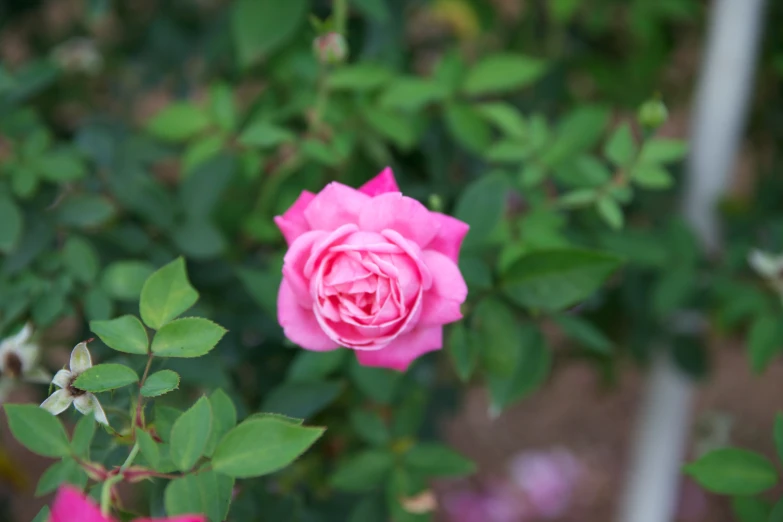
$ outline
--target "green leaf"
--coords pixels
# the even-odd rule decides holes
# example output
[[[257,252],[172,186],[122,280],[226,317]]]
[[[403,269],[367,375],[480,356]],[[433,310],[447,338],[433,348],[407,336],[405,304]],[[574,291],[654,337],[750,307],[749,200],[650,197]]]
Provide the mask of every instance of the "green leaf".
[[[582,105],[561,119],[553,137],[540,153],[539,161],[542,165],[552,167],[559,165],[591,150],[598,144],[602,137],[611,116],[611,111],[600,105]],[[535,119],[531,119],[531,132],[534,127],[532,125]]]
[[[753,323],[748,334],[748,348],[751,365],[752,370],[756,373],[762,373],[773,359],[783,351],[783,323],[777,313],[770,313],[757,317]]]
[[[308,2],[304,0],[265,0],[261,2],[254,0],[239,0],[232,5],[232,31],[240,65],[247,67],[286,44],[295,34],[305,20],[308,9]]]
[[[597,354],[604,355],[608,355],[612,353],[613,347],[612,342],[597,328],[589,322],[577,316],[565,315],[558,315],[554,319],[568,337],[578,342],[591,351]]]
[[[169,322],[158,331],[153,339],[152,346],[152,351],[155,355],[163,357],[182,357],[187,358],[203,356],[215,347],[225,333],[225,329],[213,322],[202,318],[182,318]]]
[[[388,21],[391,15],[385,0],[352,0],[351,2],[355,7],[359,11],[369,18],[376,22],[384,23]]]
[[[146,330],[139,320],[134,316],[130,315],[126,315],[111,320],[93,321],[90,322],[90,328],[107,346],[118,351],[133,354],[148,354],[149,341]]]
[[[640,162],[644,163],[659,164],[664,164],[679,161],[685,158],[688,152],[688,145],[685,141],[670,139],[660,139],[656,138],[648,141],[643,145],[640,157]]]
[[[182,411],[178,409],[166,406],[163,406],[156,402],[154,412],[154,425],[157,433],[164,442],[169,442],[171,430],[175,421],[182,415]]]
[[[691,476],[704,488],[714,493],[730,495],[753,495],[761,493],[775,486],[778,480],[777,472],[772,464],[765,456],[747,450],[734,448],[723,448],[711,452],[684,467],[684,472]]]
[[[138,299],[145,281],[154,270],[154,267],[150,263],[139,261],[118,261],[107,266],[102,274],[101,285],[104,291],[111,297],[115,299],[129,301],[134,301]]]
[[[472,106],[465,104],[455,104],[446,105],[444,117],[447,129],[456,142],[467,150],[476,154],[483,154],[485,150],[491,143],[491,130],[486,122]]]
[[[503,288],[507,296],[521,306],[550,311],[555,311],[568,307],[585,299],[598,289],[610,275],[618,269],[622,260],[612,255],[600,252],[577,249],[559,249],[533,252],[520,258],[507,269],[503,275]]]
[[[605,146],[604,151],[604,156],[617,166],[627,166],[634,160],[636,153],[636,144],[632,133],[628,123],[624,123],[614,131]]]
[[[365,395],[373,400],[383,404],[387,404],[391,402],[396,394],[401,377],[399,372],[394,371],[383,368],[378,368],[361,366],[355,359],[352,359],[350,369],[350,375],[357,388]]]
[[[79,375],[74,382],[73,386],[81,390],[94,393],[102,392],[120,388],[139,381],[139,377],[135,371],[127,366],[120,364],[109,363],[96,365],[88,369]]]
[[[369,491],[375,489],[382,484],[394,466],[394,454],[388,451],[380,450],[366,450],[359,453],[352,455],[340,463],[330,480],[331,485],[338,490],[353,492]]]
[[[373,107],[366,107],[363,112],[364,119],[371,128],[380,135],[389,140],[397,146],[404,150],[408,150],[416,143],[417,135],[417,131],[413,124],[412,118],[403,114]]]
[[[237,422],[237,415],[236,408],[233,402],[225,392],[221,389],[217,389],[209,396],[213,417],[212,429],[205,453],[208,457],[213,455],[218,443],[226,432],[234,428]]]
[[[275,418],[268,417],[247,420],[237,426],[226,434],[216,448],[212,461],[213,470],[237,478],[247,478],[265,475],[286,467],[311,446],[324,433],[324,428],[298,426]]]
[[[23,217],[20,210],[12,198],[6,194],[0,194],[0,252],[7,254],[14,250],[17,246],[22,234],[23,226]]]
[[[171,481],[166,487],[164,494],[164,503],[167,515],[172,516],[199,513],[205,514],[211,522],[222,522],[227,516],[234,486],[234,479],[211,471],[201,471],[195,474],[189,474]]]
[[[50,511],[48,507],[49,506],[44,506],[41,510],[32,521],[33,522],[48,522],[50,519]]]
[[[150,276],[145,282],[141,292],[140,307],[141,318],[149,327],[157,330],[192,307],[198,299],[199,295],[189,282],[184,259],[180,257],[162,267]]]
[[[72,437],[71,446],[75,455],[82,458],[88,458],[89,454],[90,446],[96,431],[96,423],[93,415],[82,415],[74,429]]]
[[[544,75],[546,71],[545,61],[519,54],[503,53],[487,56],[469,70],[463,85],[463,92],[470,96],[476,96],[492,94],[499,94],[520,89],[533,83]]]
[[[156,397],[177,389],[178,389],[180,381],[180,376],[175,372],[171,370],[162,370],[149,375],[141,388],[141,394],[145,397]]]
[[[32,452],[47,457],[64,457],[69,455],[71,451],[70,445],[64,428],[59,419],[48,412],[35,405],[29,404],[5,404],[4,407],[8,420],[9,427],[15,439]]]
[[[507,179],[500,174],[489,174],[482,177],[468,185],[461,193],[456,205],[454,216],[468,224],[470,229],[462,245],[467,249],[481,245],[486,242],[487,238],[502,220],[506,207],[506,198],[510,188]]]
[[[377,446],[383,446],[389,443],[391,439],[388,427],[384,421],[377,413],[370,411],[356,409],[351,412],[350,417],[351,424],[353,429],[357,435],[370,444]]]
[[[76,181],[84,178],[87,172],[84,162],[80,156],[72,149],[57,149],[49,152],[42,156],[35,158],[35,166],[42,178],[55,183],[67,183]]]
[[[97,253],[89,241],[79,236],[70,236],[63,247],[63,263],[65,267],[73,277],[83,283],[91,283],[97,277],[99,269],[99,262]]]
[[[247,292],[263,310],[271,316],[275,316],[277,312],[276,296],[282,277],[280,270],[263,270],[239,269],[237,273],[242,282],[244,287]],[[307,353],[317,353],[315,352],[304,352]]]
[[[62,460],[51,465],[41,476],[38,482],[35,492],[35,496],[38,497],[48,494],[54,491],[63,484],[70,484],[75,486],[80,489],[84,488],[88,482],[88,478],[86,474],[79,464],[73,458],[67,457]]]
[[[257,120],[252,122],[243,130],[238,139],[239,143],[248,147],[273,148],[278,146],[283,143],[294,141],[296,137],[294,133],[284,128],[263,120]]]
[[[385,67],[377,64],[366,62],[340,67],[330,74],[327,81],[330,89],[336,90],[367,91],[377,89],[387,84],[394,76],[392,71]]]
[[[182,472],[191,470],[199,459],[204,454],[209,437],[212,423],[212,413],[210,403],[206,396],[202,396],[192,407],[187,410],[174,422],[171,432],[170,450],[172,460]]]
[[[147,122],[146,129],[153,136],[161,140],[175,142],[185,141],[205,130],[210,124],[210,120],[206,112],[199,107],[189,102],[176,102],[169,105],[154,116]]]
[[[408,451],[404,457],[404,464],[407,469],[416,471],[429,477],[444,476],[452,477],[469,475],[475,472],[476,468],[475,464],[447,446],[436,443],[419,443]]]
[[[182,168],[188,179],[192,174],[195,169],[203,165],[208,161],[218,155],[223,149],[225,145],[225,137],[218,135],[200,137],[187,146],[182,158]]]
[[[501,300],[495,297],[485,297],[475,306],[471,320],[471,328],[468,332],[470,342],[474,343],[478,346],[484,367],[493,374],[505,377],[509,377],[514,370],[519,356],[519,347],[522,340],[521,324],[511,307]]]
[[[773,436],[777,453],[779,460],[783,461],[783,413],[777,411],[775,418],[774,428],[773,432]]]
[[[230,86],[224,83],[220,83],[212,86],[210,90],[210,110],[212,118],[222,130],[229,132],[236,128],[238,118],[236,105],[234,101],[234,95]]]
[[[491,408],[498,413],[514,403],[536,391],[542,386],[550,374],[552,365],[552,354],[547,346],[544,338],[536,328],[524,328],[519,343],[519,349],[515,366],[509,378],[494,374],[488,375],[488,384],[491,400]]]
[[[266,397],[261,409],[268,412],[277,413],[293,417],[306,419],[320,412],[335,400],[343,389],[341,382],[331,381],[315,381],[313,382],[305,382],[285,383],[273,389]]]
[[[63,224],[78,227],[91,228],[100,226],[113,217],[115,210],[114,205],[106,198],[102,196],[93,194],[76,194],[66,198],[57,208],[58,221]]]
[[[141,429],[137,428],[135,432],[136,436],[136,442],[138,443],[141,453],[147,461],[148,465],[155,469],[159,466],[161,457],[158,445],[149,433]]]
[[[509,103],[503,102],[488,102],[476,106],[477,113],[501,130],[505,136],[514,139],[524,139],[527,133],[527,125],[522,115],[518,109]]]
[[[303,351],[298,354],[289,368],[287,375],[287,380],[291,382],[299,382],[316,381],[321,380],[336,371],[343,366],[350,352],[349,350],[343,349],[339,349],[324,352],[308,351]]]
[[[651,190],[659,190],[668,188],[672,186],[674,181],[669,172],[659,165],[644,163],[640,163],[631,170],[631,180],[637,185],[643,188]]]
[[[446,344],[452,359],[458,376],[462,382],[468,382],[476,366],[479,352],[476,345],[472,338],[471,332],[465,327],[464,323],[458,322],[451,326],[448,333]]]
[[[736,518],[737,522],[768,522],[771,510],[771,506],[767,502],[762,499],[752,497],[741,496],[732,498],[732,510]]]
[[[623,228],[624,222],[624,215],[621,207],[614,199],[609,196],[605,196],[597,200],[596,205],[596,210],[601,217],[612,229],[619,230]]]
[[[775,505],[772,509],[769,516],[767,522],[783,522],[783,499],[781,499]]]
[[[380,97],[379,103],[381,107],[412,112],[423,110],[429,104],[443,100],[447,94],[444,88],[439,84],[427,79],[416,77],[398,77],[392,81]]]

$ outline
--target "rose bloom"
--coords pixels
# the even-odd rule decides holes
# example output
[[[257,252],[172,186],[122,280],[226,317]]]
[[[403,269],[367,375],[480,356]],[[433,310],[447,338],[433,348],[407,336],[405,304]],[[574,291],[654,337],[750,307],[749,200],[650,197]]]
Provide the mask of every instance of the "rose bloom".
[[[461,319],[460,305],[466,300],[467,287],[457,265],[459,250],[469,225],[454,218],[429,210],[417,201],[401,194],[390,168],[357,190],[336,182],[330,183],[318,195],[305,191],[285,213],[274,219],[290,247],[284,259],[283,277],[278,296],[278,319],[289,339],[307,350],[324,351],[345,347],[355,350],[360,364],[404,371],[413,360],[425,353],[440,349],[443,343],[443,325]]]
[[[89,498],[84,495],[76,488],[69,486],[63,486],[59,489],[52,507],[49,522],[116,522],[114,518],[103,515],[97,505]],[[208,522],[203,515],[183,515],[161,519],[153,519],[147,518],[135,519],[135,522]]]

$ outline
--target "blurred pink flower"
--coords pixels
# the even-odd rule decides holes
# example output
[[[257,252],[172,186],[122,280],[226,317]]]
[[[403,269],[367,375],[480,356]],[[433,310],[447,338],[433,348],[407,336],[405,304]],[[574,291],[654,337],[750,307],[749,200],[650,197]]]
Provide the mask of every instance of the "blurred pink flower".
[[[523,453],[513,459],[510,468],[511,478],[527,500],[531,508],[537,516],[549,519],[557,518],[565,512],[570,503],[579,477],[581,473],[581,467],[576,459],[568,452],[561,450],[556,450],[549,452],[535,452]]]
[[[450,522],[488,522],[486,514],[485,498],[480,494],[474,491],[468,490],[461,490],[447,495],[444,500],[443,505]]]
[[[112,517],[104,516],[97,505],[89,498],[84,495],[77,489],[70,486],[63,486],[59,488],[51,511],[50,522],[116,522]],[[185,515],[161,519],[153,519],[147,518],[135,519],[135,522],[206,522],[206,518],[202,515]]]

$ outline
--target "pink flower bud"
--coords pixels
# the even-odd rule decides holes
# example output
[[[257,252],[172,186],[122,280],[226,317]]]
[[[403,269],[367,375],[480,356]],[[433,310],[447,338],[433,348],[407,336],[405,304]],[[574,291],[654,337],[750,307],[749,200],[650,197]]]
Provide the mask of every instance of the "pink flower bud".
[[[321,63],[326,64],[335,64],[344,62],[348,56],[348,48],[346,40],[341,34],[334,32],[330,32],[316,38],[313,42],[313,49],[316,56]]]

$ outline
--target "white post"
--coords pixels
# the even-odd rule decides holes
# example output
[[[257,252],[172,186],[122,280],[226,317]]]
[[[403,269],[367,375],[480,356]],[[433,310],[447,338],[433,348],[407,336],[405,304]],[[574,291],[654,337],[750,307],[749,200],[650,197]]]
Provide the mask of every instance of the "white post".
[[[714,0],[707,46],[696,97],[695,111],[690,132],[691,149],[687,165],[687,182],[682,211],[697,234],[707,252],[714,253],[720,246],[720,233],[714,206],[725,189],[736,158],[743,130],[760,34],[764,0]],[[675,368],[669,358],[662,353],[654,359],[637,430],[636,443],[632,453],[626,492],[620,503],[618,522],[670,522],[674,517],[679,490],[681,468],[689,433],[693,384]]]

